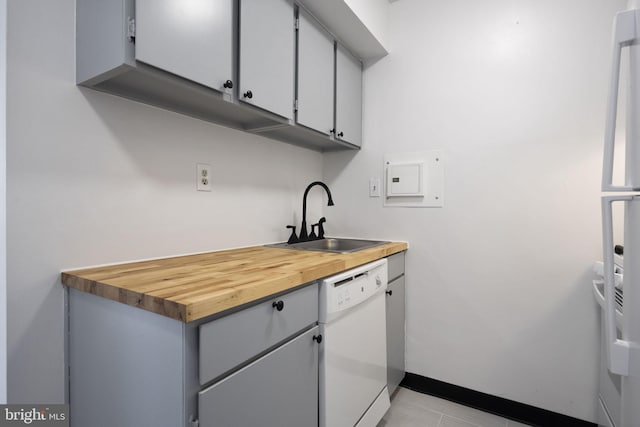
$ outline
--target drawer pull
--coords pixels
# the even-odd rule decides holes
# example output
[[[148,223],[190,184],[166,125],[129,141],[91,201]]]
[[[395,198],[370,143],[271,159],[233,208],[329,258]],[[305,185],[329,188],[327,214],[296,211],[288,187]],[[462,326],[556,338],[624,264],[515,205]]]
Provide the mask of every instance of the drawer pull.
[[[272,303],[272,307],[273,307],[278,311],[282,311],[284,307],[284,303],[281,299],[280,301],[275,301]]]
[[[314,335],[312,339],[315,341],[319,344],[321,343],[323,338],[322,335]]]
[[[392,294],[392,290],[387,290],[386,293],[387,295],[391,296]]]

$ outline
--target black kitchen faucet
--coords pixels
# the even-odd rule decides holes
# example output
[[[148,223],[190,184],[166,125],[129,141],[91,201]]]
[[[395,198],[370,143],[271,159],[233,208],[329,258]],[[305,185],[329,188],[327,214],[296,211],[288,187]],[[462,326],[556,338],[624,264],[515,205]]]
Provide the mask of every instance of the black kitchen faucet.
[[[307,232],[306,213],[307,196],[311,188],[317,185],[323,187],[327,194],[328,198],[328,206],[333,206],[334,204],[331,193],[327,185],[319,181],[314,181],[306,187],[303,197],[303,205],[302,222],[299,237],[295,236],[295,226],[287,226],[287,228],[291,228],[293,229],[291,237],[289,239],[288,243],[295,243],[324,238],[324,232],[323,223],[326,222],[326,218],[322,217],[318,224],[313,224],[318,226],[318,236],[313,231],[310,237]]]

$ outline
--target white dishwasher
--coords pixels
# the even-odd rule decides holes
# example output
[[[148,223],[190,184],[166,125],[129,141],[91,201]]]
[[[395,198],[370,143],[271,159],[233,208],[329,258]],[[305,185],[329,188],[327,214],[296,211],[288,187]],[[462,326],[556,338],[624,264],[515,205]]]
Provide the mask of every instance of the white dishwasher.
[[[320,347],[319,415],[320,427],[375,427],[390,407],[390,402],[387,385],[385,292],[387,285],[387,259],[382,259],[339,274],[321,281],[319,322],[323,341]]]

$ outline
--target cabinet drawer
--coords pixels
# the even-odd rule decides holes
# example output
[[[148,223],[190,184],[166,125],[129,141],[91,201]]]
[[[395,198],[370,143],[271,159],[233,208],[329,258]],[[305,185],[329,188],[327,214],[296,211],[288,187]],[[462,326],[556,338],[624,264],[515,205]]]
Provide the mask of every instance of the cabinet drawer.
[[[390,282],[397,278],[405,272],[405,252],[401,252],[390,256],[387,258],[388,262],[388,281]]]
[[[318,321],[318,284],[314,284],[256,305],[202,325],[199,329],[199,380],[202,385],[216,378],[296,333],[302,329]],[[281,311],[273,305],[282,302]]]
[[[203,427],[251,427],[255,426],[268,427],[318,427],[318,344],[313,340],[313,336],[318,333],[318,326],[308,331],[199,393],[198,397],[199,425]]]

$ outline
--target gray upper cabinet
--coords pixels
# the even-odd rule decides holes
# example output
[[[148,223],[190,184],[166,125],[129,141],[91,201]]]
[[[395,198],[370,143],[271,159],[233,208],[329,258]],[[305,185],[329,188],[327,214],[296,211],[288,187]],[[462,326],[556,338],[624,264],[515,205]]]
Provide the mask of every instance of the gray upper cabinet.
[[[336,84],[335,137],[341,140],[360,147],[362,143],[362,66],[360,61],[352,56],[342,45],[338,44],[336,51]]]
[[[295,45],[294,12],[292,0],[240,0],[240,7],[239,100],[258,107],[288,119],[293,120],[294,96]]]
[[[136,0],[136,44],[135,55],[137,60],[216,90],[223,91],[225,82],[233,79],[233,0],[201,0],[195,1],[173,0]]]
[[[346,124],[360,126],[359,119],[338,119],[338,124],[343,127],[343,138],[334,135],[336,102],[335,95],[335,60],[334,37],[306,11],[300,11],[299,31],[295,31],[296,0],[76,0],[76,81],[78,85],[127,98],[225,126],[320,151],[356,149],[360,143]],[[345,83],[338,83],[339,87],[356,88],[352,81],[355,77],[341,71],[340,78],[350,79]],[[354,37],[347,45],[351,50],[361,37]],[[340,111],[351,111],[353,107],[338,107]],[[359,96],[344,92],[347,97]]]
[[[323,29],[317,21],[303,9],[299,9],[297,94],[298,98],[297,123],[328,135],[333,131],[334,87],[334,42],[332,36]]]

